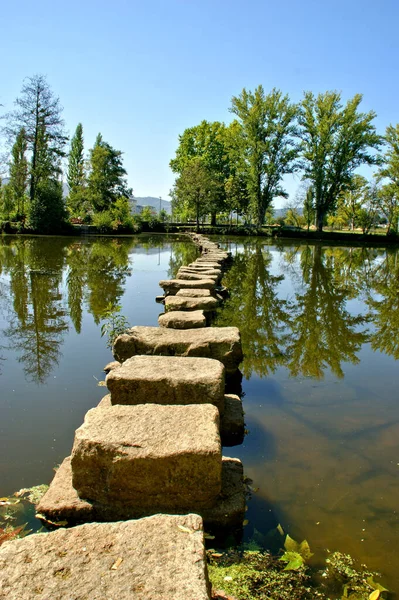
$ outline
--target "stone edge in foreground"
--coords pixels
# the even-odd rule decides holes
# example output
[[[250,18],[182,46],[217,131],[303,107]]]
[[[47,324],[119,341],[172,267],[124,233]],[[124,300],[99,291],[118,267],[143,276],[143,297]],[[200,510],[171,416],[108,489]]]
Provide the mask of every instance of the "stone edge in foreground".
[[[86,524],[70,529],[62,529],[49,533],[34,534],[22,539],[4,543],[0,550],[0,598],[10,600],[27,600],[39,598],[62,600],[68,598],[98,600],[106,598],[134,598],[138,600],[160,600],[168,598],[175,600],[209,600],[210,588],[207,573],[202,521],[198,515],[188,514],[184,516],[157,515],[139,520],[123,522]]]

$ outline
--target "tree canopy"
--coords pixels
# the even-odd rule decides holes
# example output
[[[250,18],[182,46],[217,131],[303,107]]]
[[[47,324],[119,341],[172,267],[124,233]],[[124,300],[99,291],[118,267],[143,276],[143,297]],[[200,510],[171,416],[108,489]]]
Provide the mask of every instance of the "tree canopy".
[[[299,136],[301,140],[301,164],[305,178],[311,181],[314,191],[317,229],[322,230],[325,216],[335,209],[338,198],[348,188],[356,169],[363,164],[374,165],[379,164],[379,158],[373,150],[378,150],[382,144],[382,138],[377,133],[373,122],[376,115],[373,111],[366,113],[358,112],[363,97],[358,93],[343,106],[341,102],[341,94],[329,91],[316,96],[311,92],[306,92],[299,111]]]

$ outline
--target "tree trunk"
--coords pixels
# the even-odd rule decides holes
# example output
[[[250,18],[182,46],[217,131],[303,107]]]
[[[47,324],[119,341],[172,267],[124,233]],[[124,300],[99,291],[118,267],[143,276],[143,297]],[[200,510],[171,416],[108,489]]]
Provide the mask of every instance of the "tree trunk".
[[[216,211],[212,211],[214,212],[211,212],[211,221],[210,225],[212,226],[216,226]]]
[[[199,205],[197,202],[196,211],[196,232],[198,233],[200,231],[199,220]]]
[[[318,232],[322,232],[323,228],[324,215],[324,211],[319,207],[317,207],[316,210],[316,228]]]

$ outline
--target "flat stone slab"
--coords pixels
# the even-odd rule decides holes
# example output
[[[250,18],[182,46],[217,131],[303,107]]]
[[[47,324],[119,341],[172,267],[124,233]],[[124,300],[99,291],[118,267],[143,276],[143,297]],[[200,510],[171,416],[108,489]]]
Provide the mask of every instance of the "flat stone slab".
[[[202,280],[205,278],[207,279],[211,279],[215,282],[219,279],[219,275],[212,275],[206,274],[206,276],[202,274],[182,271],[180,270],[177,275],[178,280],[187,280],[191,281]]]
[[[135,405],[151,403],[165,405],[214,404],[222,413],[224,402],[225,376],[225,369],[221,362],[207,358],[150,356],[135,356],[128,359],[120,366],[112,370],[106,377],[106,384],[111,394],[111,404]]]
[[[162,287],[167,294],[176,294],[177,291],[181,289],[205,289],[212,290],[215,286],[215,282],[213,279],[203,278],[205,279],[191,281],[182,279],[162,280],[159,282],[159,286]]]
[[[189,264],[190,268],[194,268],[198,266],[203,266],[205,271],[210,269],[212,269],[211,270],[220,268],[221,266],[220,264],[216,262],[209,259],[207,261],[203,261],[200,263],[193,263]]]
[[[216,298],[212,297],[190,297],[173,295],[165,297],[165,308],[166,312],[178,310],[179,311],[195,311],[200,310],[207,311],[216,310],[219,304],[219,302]]]
[[[221,445],[219,431],[219,410],[213,405],[160,406],[152,403],[134,406],[115,405],[110,408],[93,408],[86,415],[83,425],[76,430],[71,459],[74,486],[81,498],[108,504],[123,504],[147,509],[156,506],[163,506],[163,513],[178,510],[190,510],[192,506],[212,507],[221,489]]]
[[[166,599],[181,600],[210,600],[201,516],[190,514],[183,516],[157,515],[134,521],[107,523],[92,523],[48,533],[33,534],[24,538],[5,543],[0,548],[0,598],[6,600],[103,600],[107,599],[162,600]]]
[[[218,360],[224,364],[227,372],[235,372],[243,358],[239,328],[233,327],[209,327],[193,330],[176,330],[158,327],[136,326],[116,338],[113,348],[114,357],[121,362],[135,355],[192,356],[211,358]]]
[[[158,322],[159,326],[175,329],[186,329],[201,328],[206,326],[206,318],[203,310],[197,310],[193,311],[173,311],[163,314],[158,317]]]
[[[195,267],[182,267],[179,269],[177,278],[180,278],[180,274],[185,273],[199,275],[203,275],[201,276],[207,275],[213,278],[220,278],[223,272],[219,269],[211,268],[203,268],[199,266]]]
[[[210,263],[215,263],[220,265],[221,264],[226,261],[226,257],[218,254],[211,253],[207,253],[196,259],[195,263],[197,264]]]
[[[142,517],[164,511],[162,507],[155,506],[150,509],[145,510],[141,507],[136,507],[118,503],[102,504],[80,499],[72,483],[71,457],[67,457],[62,463],[56,473],[46,493],[42,498],[37,508],[37,517],[45,523],[54,526],[58,523],[62,526],[73,526],[79,523],[94,521],[116,521]],[[223,457],[222,462],[222,488],[213,508],[209,509],[200,509],[194,506],[188,511],[197,513],[203,516],[206,529],[213,527],[217,529],[222,528],[241,527],[245,511],[245,489],[243,481],[243,469],[241,460]]]
[[[184,297],[200,298],[207,297],[211,297],[211,291],[207,289],[183,289],[178,291],[177,290],[176,296],[179,297],[183,296]]]

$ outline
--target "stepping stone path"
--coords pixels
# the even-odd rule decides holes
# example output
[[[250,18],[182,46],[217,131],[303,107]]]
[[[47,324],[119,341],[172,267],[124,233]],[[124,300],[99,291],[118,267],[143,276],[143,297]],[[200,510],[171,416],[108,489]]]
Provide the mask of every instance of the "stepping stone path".
[[[242,402],[239,397],[225,392],[225,377],[236,374],[242,358],[240,331],[234,327],[206,327],[207,320],[226,294],[226,290],[218,285],[230,256],[201,235],[191,235],[203,254],[188,266],[180,268],[176,279],[163,281],[165,313],[159,317],[159,327],[135,326],[115,340],[113,350],[116,361],[107,366],[106,384],[110,393],[86,415],[83,425],[76,432],[71,456],[64,460],[37,508],[39,518],[47,523],[71,526],[85,522],[89,524],[4,544],[0,551],[1,591],[6,590],[7,598],[36,598],[38,594],[54,599],[68,597],[99,599],[104,597],[165,598],[210,598],[206,569],[202,525],[203,520],[208,531],[241,527],[245,510],[245,500],[242,463],[237,459],[222,457],[222,445],[241,443],[244,433]],[[32,557],[33,567],[26,560],[27,556]],[[23,583],[17,583],[17,573]]]

